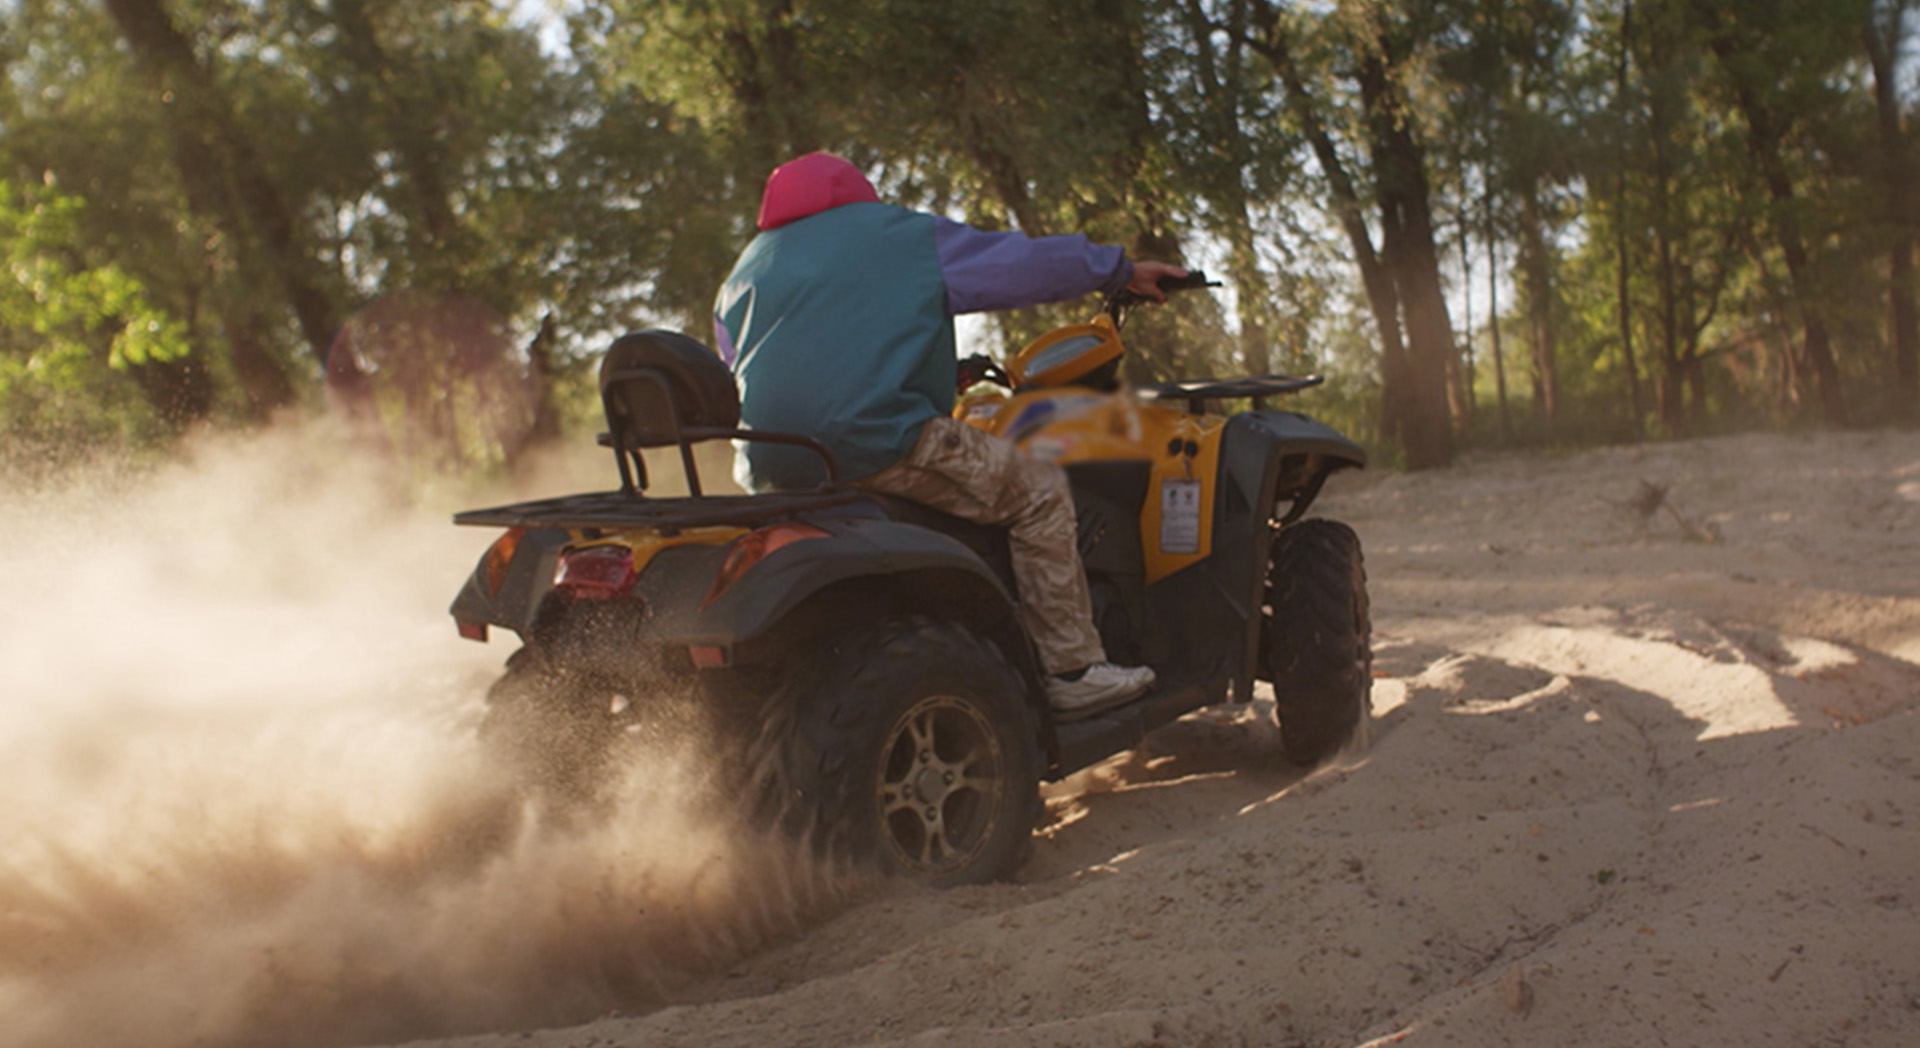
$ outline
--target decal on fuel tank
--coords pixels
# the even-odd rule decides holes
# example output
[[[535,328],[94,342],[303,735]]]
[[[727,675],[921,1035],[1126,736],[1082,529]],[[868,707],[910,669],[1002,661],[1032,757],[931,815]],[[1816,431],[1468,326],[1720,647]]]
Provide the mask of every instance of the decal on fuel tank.
[[[1017,443],[1033,431],[1051,421],[1056,411],[1054,403],[1048,399],[1027,404],[1016,416],[1008,428],[1006,434],[1007,438]]]
[[[1200,551],[1201,513],[1201,483],[1198,479],[1169,478],[1162,481],[1160,542],[1161,552],[1171,554],[1195,554]]]

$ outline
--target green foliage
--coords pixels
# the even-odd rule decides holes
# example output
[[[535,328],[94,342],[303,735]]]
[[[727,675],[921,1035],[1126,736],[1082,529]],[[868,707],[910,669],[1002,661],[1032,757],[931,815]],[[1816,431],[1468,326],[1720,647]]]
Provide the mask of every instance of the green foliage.
[[[184,360],[190,354],[183,324],[151,303],[140,282],[113,263],[89,264],[69,250],[83,202],[48,189],[28,190],[0,180],[0,421],[13,440],[96,439],[115,435],[135,439],[151,436],[163,420],[141,399],[137,372]]]
[[[1476,367],[1459,379],[1453,424],[1469,441],[1587,441],[1819,421],[1824,390],[1813,329],[1828,343],[1837,395],[1869,420],[1914,416],[1920,393],[1895,379],[1890,261],[1917,231],[1894,202],[1898,158],[1912,158],[1911,97],[1877,110],[1863,29],[1877,27],[1896,80],[1909,83],[1906,0],[1340,0],[1307,6],[1268,0],[615,0],[566,7],[563,43],[518,20],[507,0],[14,0],[0,19],[0,227],[7,269],[0,291],[0,401],[7,427],[157,440],[193,420],[259,419],[281,404],[321,404],[327,358],[364,364],[360,397],[396,440],[480,462],[496,416],[525,424],[525,382],[569,410],[599,348],[620,329],[660,323],[706,337],[712,292],[749,236],[762,179],[774,164],[811,149],[837,150],[872,172],[886,197],[994,227],[1088,235],[1146,257],[1202,263],[1233,290],[1140,314],[1129,329],[1136,379],[1265,370],[1326,373],[1332,381],[1304,402],[1377,446],[1390,432],[1381,323],[1425,325],[1425,354],[1471,344]],[[1474,252],[1475,331],[1455,331],[1415,294],[1381,313],[1360,276],[1355,214],[1382,266],[1404,279],[1422,250],[1445,249],[1443,306],[1468,294],[1458,251]],[[380,339],[365,320],[394,301],[467,303],[491,317],[484,362],[447,338]],[[1498,426],[1483,293],[1487,251],[1497,248],[1511,427]],[[1045,328],[1092,312],[1080,301],[995,319],[988,336],[1009,352]],[[169,54],[123,19],[134,10],[164,12],[185,47]],[[558,352],[537,365],[522,348],[549,315]],[[1274,50],[1282,42],[1299,83],[1289,89]],[[1418,151],[1387,155],[1396,134]]]

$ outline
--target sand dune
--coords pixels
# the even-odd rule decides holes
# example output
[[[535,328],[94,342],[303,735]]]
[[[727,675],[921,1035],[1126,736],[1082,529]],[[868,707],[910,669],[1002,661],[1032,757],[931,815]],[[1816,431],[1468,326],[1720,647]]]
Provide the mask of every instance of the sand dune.
[[[692,990],[666,1011],[469,1045],[1559,1045],[1920,1045],[1920,440],[1909,434],[1801,438],[1755,436],[1536,459],[1485,458],[1441,474],[1352,477],[1321,508],[1356,525],[1367,545],[1377,629],[1376,725],[1371,749],[1305,778],[1275,760],[1261,711],[1204,714],[1160,733],[1144,748],[1049,789],[1052,823],[1022,884],[873,900]],[[1646,515],[1641,482],[1667,487],[1668,502]]]
[[[365,585],[299,573],[235,593],[221,564],[179,574],[132,534],[104,536],[96,560],[134,571],[136,604],[257,626],[246,664],[182,685],[208,659],[184,625],[70,676],[40,652],[68,633],[15,613],[7,710],[15,730],[0,786],[59,816],[8,815],[0,897],[0,1045],[352,1044],[435,1037],[470,1048],[521,1046],[937,1046],[1784,1045],[1915,1046],[1920,1034],[1920,435],[1875,433],[1727,438],[1548,457],[1484,457],[1440,474],[1367,473],[1332,484],[1319,512],[1353,523],[1368,549],[1378,654],[1372,746],[1308,775],[1281,762],[1266,708],[1205,711],[1155,734],[1144,747],[1048,787],[1048,822],[1020,882],[940,893],[843,883],[673,812],[676,775],[646,779],[634,807],[654,821],[563,839],[492,821],[464,740],[482,682],[506,648],[463,649],[438,617],[474,550],[449,543],[412,515],[356,527],[406,539]],[[359,641],[360,665],[279,642],[261,609]],[[307,681],[266,706],[253,667],[298,657]],[[176,533],[233,536],[252,570],[238,508]],[[0,562],[9,584],[44,581],[31,560]],[[371,622],[345,614],[377,593],[390,609]],[[109,624],[137,636],[139,617],[123,608]]]

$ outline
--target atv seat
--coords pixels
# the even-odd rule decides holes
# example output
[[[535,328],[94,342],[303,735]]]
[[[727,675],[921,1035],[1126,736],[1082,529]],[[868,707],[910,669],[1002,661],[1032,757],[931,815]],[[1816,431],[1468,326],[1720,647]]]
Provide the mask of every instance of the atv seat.
[[[696,340],[675,332],[653,329],[621,335],[605,353],[599,375],[600,393],[609,430],[600,436],[600,444],[613,448],[624,494],[638,494],[649,485],[642,450],[648,447],[678,446],[691,498],[704,497],[692,446],[706,440],[729,439],[788,444],[807,448],[820,456],[826,465],[828,489],[838,482],[837,466],[828,450],[816,440],[798,435],[739,429],[739,394],[732,375],[716,354]]]
[[[972,549],[1008,586],[1010,591],[1017,589],[1013,573],[1008,528],[1002,525],[989,525],[965,519],[923,503],[900,496],[878,492],[868,492],[867,497],[889,520],[916,525],[947,535]]]

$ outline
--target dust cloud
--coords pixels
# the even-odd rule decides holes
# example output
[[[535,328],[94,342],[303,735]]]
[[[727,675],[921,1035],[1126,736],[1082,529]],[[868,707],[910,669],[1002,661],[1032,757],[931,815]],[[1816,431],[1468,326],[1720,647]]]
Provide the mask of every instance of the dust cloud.
[[[831,879],[776,845],[696,810],[703,756],[682,746],[637,760],[609,818],[561,826],[516,796],[481,760],[473,740],[487,685],[514,644],[510,634],[484,646],[458,640],[444,609],[492,533],[449,526],[446,514],[477,494],[398,483],[322,430],[288,427],[243,439],[200,440],[167,466],[143,469],[96,466],[54,482],[0,484],[0,863],[0,1046],[340,1045],[578,1021],[657,1005],[688,980],[787,932],[837,893]]]

